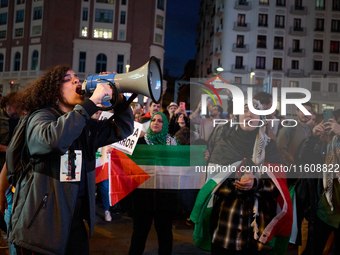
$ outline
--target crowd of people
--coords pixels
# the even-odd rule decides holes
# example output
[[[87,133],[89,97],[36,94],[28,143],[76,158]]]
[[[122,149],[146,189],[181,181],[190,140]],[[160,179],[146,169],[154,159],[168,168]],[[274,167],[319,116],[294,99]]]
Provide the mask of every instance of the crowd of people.
[[[56,66],[23,90],[9,94],[1,99],[0,118],[0,161],[2,169],[0,179],[0,229],[8,234],[7,241],[0,237],[0,248],[10,247],[10,255],[21,254],[89,254],[88,232],[84,224],[89,225],[89,235],[93,233],[95,217],[96,191],[100,195],[105,212],[105,221],[112,221],[108,196],[108,180],[95,181],[96,156],[100,155],[105,160],[111,149],[108,145],[121,140],[132,134],[135,121],[143,125],[138,144],[172,146],[205,145],[207,149],[204,155],[208,166],[214,165],[263,166],[267,164],[289,166],[322,165],[330,166],[340,164],[340,118],[335,111],[333,117],[324,122],[312,109],[312,104],[308,102],[302,105],[312,115],[306,115],[300,108],[296,110],[297,121],[283,126],[277,110],[266,116],[254,114],[246,103],[243,115],[233,115],[231,99],[228,103],[227,116],[228,124],[216,125],[215,119],[223,119],[224,111],[221,106],[208,103],[208,116],[201,116],[201,101],[191,114],[183,107],[172,101],[166,108],[168,112],[161,112],[161,104],[151,100],[145,107],[137,102],[131,107],[123,95],[113,95],[110,86],[100,83],[88,99],[79,92],[81,84],[77,75],[67,66]],[[327,169],[310,179],[303,173],[293,178],[266,172],[226,173],[222,176],[208,173],[206,185],[211,180],[218,181],[216,188],[205,198],[211,201],[211,210],[208,215],[206,241],[210,243],[211,254],[286,254],[289,243],[300,246],[299,254],[320,254],[327,252],[340,255],[339,239],[340,209],[340,174]],[[133,230],[129,254],[143,254],[148,235],[153,221],[158,236],[159,254],[172,254],[172,226],[174,215],[174,204],[178,203],[178,197],[173,193],[163,190],[137,188],[130,195],[133,205],[132,210]],[[17,133],[21,126],[24,130],[25,159],[16,157],[28,165],[27,170],[17,179],[9,178],[12,168],[10,161],[14,156],[7,152],[14,152],[11,140]],[[99,119],[100,112],[96,106],[101,104],[103,96],[117,97],[118,104],[114,109],[114,117],[107,119]],[[272,97],[268,93],[260,92],[253,97],[253,107],[258,110],[272,109]],[[196,227],[202,224],[194,216],[192,220]],[[288,238],[297,229],[297,238]],[[293,217],[293,204],[298,205]],[[230,125],[230,120],[234,121],[236,125]],[[335,236],[328,239],[333,231]],[[294,229],[293,218],[297,223]]]

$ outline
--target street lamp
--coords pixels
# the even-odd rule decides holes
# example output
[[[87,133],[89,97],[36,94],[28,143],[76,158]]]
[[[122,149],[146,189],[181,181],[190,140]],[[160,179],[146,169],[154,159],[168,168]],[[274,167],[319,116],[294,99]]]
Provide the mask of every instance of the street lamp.
[[[224,68],[223,67],[219,65],[216,69],[219,73],[220,72],[224,71]]]
[[[128,63],[126,66],[126,72],[129,72],[130,65]]]
[[[255,72],[251,72],[250,75],[250,84],[253,84],[253,77],[255,74]]]

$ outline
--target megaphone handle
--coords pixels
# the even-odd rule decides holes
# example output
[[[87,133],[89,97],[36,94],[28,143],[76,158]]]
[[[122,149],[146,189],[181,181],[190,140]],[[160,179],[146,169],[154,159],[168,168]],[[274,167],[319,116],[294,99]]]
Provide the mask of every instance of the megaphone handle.
[[[103,79],[101,80],[107,81],[110,86],[112,89],[114,93],[112,94],[115,95],[115,99],[114,102],[111,102],[112,105],[108,107],[98,107],[98,110],[107,111],[111,110],[117,105],[118,101],[118,96],[119,92],[117,88],[112,82],[108,80]],[[110,97],[106,95],[107,96],[102,97],[102,101],[110,101]]]

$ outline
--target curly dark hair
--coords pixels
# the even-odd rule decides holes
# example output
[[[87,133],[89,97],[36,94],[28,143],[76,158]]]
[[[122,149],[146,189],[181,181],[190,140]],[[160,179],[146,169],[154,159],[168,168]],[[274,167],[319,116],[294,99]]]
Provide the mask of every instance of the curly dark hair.
[[[60,65],[55,67],[48,71],[39,78],[34,82],[19,92],[18,109],[22,111],[32,112],[36,110],[48,107],[55,106],[56,102],[60,97],[60,92],[61,86],[63,79],[68,71],[71,70],[69,66]]]
[[[12,92],[7,95],[3,97],[2,96],[1,105],[2,108],[6,107],[6,105],[12,105],[16,107],[17,107],[18,103],[18,98],[17,100],[18,94],[18,92]]]

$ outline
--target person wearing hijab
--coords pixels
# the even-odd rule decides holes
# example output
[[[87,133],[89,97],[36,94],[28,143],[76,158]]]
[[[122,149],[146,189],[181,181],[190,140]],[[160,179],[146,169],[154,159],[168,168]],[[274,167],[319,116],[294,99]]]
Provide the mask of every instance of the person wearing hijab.
[[[215,146],[210,159],[209,166],[235,166],[236,171],[208,172],[208,179],[205,186],[210,185],[210,180],[218,181],[218,185],[214,186],[210,193],[213,195],[201,204],[213,203],[210,218],[209,234],[205,236],[205,241],[211,250],[211,254],[270,254],[272,247],[267,244],[273,236],[280,235],[285,236],[285,249],[275,254],[285,254],[292,226],[292,218],[291,201],[285,179],[277,178],[274,173],[264,172],[262,167],[265,163],[276,164],[281,164],[282,160],[274,141],[269,138],[266,132],[265,116],[260,116],[252,113],[246,104],[243,115],[235,116],[236,125],[231,127],[228,134]],[[201,194],[199,193],[195,206],[190,218],[196,225],[200,224],[198,215],[206,214],[207,210],[198,204]],[[254,109],[263,110],[262,106],[259,101],[253,100]],[[250,167],[253,171],[241,171],[242,167]],[[278,204],[281,210],[277,212]],[[205,190],[204,186],[200,192]]]
[[[173,239],[172,230],[172,224],[174,212],[178,203],[178,197],[172,190],[158,189],[140,189],[138,188],[131,193],[133,204],[132,216],[133,220],[133,232],[132,234],[129,255],[140,255],[144,252],[146,240],[152,224],[153,219],[158,238],[159,247],[158,254],[163,255],[170,255],[172,251],[172,243]],[[157,112],[152,115],[151,120],[150,127],[148,128],[144,137],[139,138],[138,144],[157,145],[177,145],[176,141],[168,133],[168,121],[165,115],[161,112]]]

